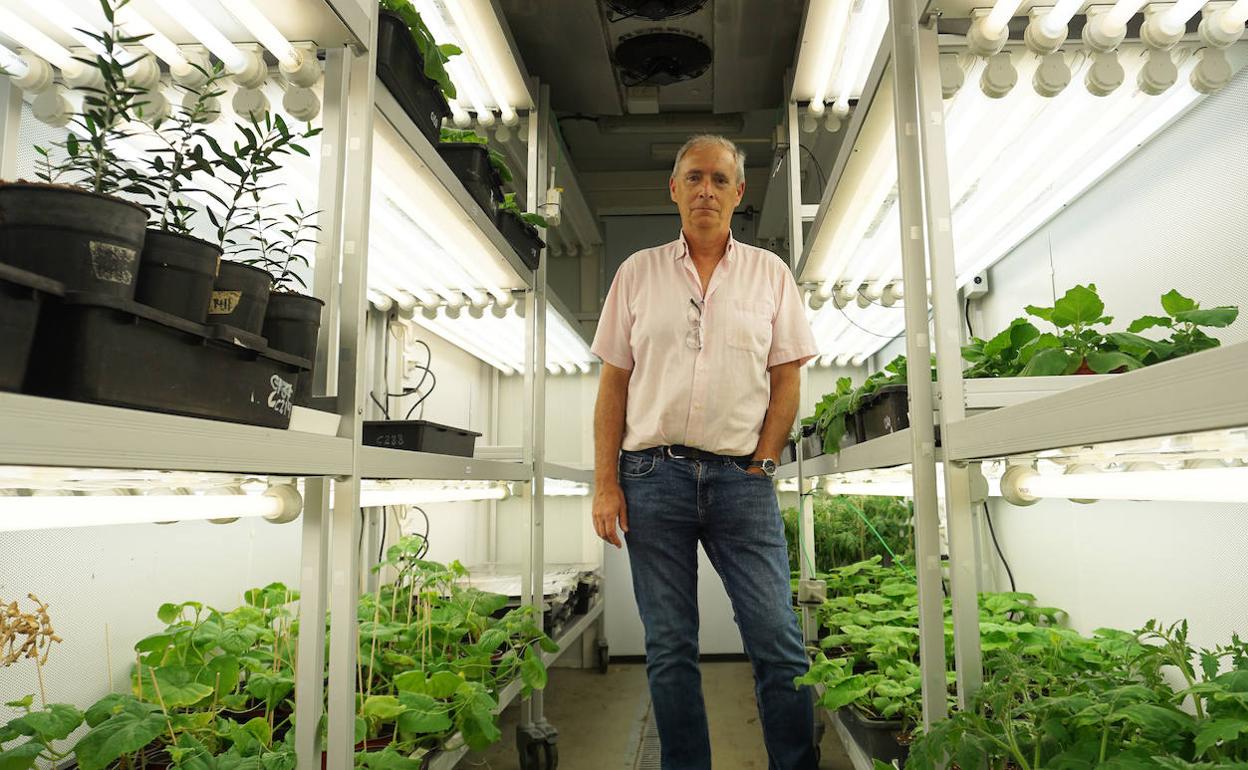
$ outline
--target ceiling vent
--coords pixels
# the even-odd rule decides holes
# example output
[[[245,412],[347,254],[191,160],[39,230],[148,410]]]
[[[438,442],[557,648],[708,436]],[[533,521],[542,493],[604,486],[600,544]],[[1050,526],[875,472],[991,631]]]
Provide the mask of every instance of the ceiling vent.
[[[690,15],[698,11],[706,4],[707,0],[606,0],[606,6],[617,15],[609,20],[613,22],[629,18],[641,18],[657,21],[679,18]]]
[[[626,87],[643,85],[664,86],[698,77],[707,71],[712,61],[712,50],[697,36],[677,31],[643,32],[623,39],[615,49],[615,60],[620,70],[622,81]]]

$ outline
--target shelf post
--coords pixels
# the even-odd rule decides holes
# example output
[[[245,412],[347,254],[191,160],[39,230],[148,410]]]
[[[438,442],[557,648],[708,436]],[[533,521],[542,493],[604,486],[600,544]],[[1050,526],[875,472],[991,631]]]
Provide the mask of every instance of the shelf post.
[[[949,426],[965,417],[965,401],[960,352],[962,319],[958,306],[948,164],[936,21],[935,15],[917,29],[918,56],[917,83],[919,94],[919,125],[929,259],[942,436],[950,435]],[[982,682],[977,579],[972,507],[986,499],[986,495],[972,495],[971,472],[965,463],[944,461],[947,531],[949,547],[955,666],[959,707],[965,710]]]
[[[898,174],[903,280],[908,292],[905,303],[906,345],[915,513],[915,557],[918,582],[919,636],[923,720],[925,727],[947,716],[942,578],[941,571],[932,383],[928,364],[931,355],[926,288],[922,161],[918,124],[918,12],[916,0],[890,0]]]
[[[534,608],[537,623],[545,630],[543,616],[544,592],[544,499],[546,412],[546,332],[548,255],[543,253],[527,303],[533,309],[526,321],[531,332],[531,365],[526,373],[533,375],[530,382],[526,376],[531,404],[528,439],[532,463],[529,577],[530,591],[527,599]],[[549,87],[535,81],[533,90],[538,96],[529,118],[527,201],[529,211],[536,213],[539,197],[544,195],[548,181],[550,128]],[[522,705],[521,725],[528,726],[543,721],[543,699],[541,691],[536,691]]]
[[[344,51],[348,78],[345,96],[345,163],[336,181],[341,187],[342,228],[341,247],[341,304],[337,401],[342,419],[339,434],[353,441],[353,472],[336,482],[331,528],[329,689],[327,767],[341,769],[354,767],[355,680],[358,645],[357,603],[360,590],[360,555],[358,547],[360,527],[360,490],[362,425],[370,376],[366,363],[367,265],[375,92],[376,46],[365,52]],[[370,40],[376,40],[378,16],[375,5],[370,13]]]
[[[298,638],[295,697],[295,742],[297,759],[299,767],[314,767],[319,765],[320,742],[318,729],[324,700],[325,632],[328,560],[330,479],[325,476],[305,479],[305,501],[302,522],[302,543],[299,614],[301,632]]]
[[[11,79],[7,77],[0,77],[0,179],[16,179],[18,175],[17,164],[17,157],[23,102],[21,90],[14,86]]]

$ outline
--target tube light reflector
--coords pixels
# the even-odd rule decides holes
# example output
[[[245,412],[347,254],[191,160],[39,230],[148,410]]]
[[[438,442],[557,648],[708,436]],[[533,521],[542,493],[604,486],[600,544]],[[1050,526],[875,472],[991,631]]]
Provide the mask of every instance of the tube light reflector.
[[[289,69],[296,69],[301,65],[302,56],[271,22],[253,4],[250,0],[219,0],[222,5],[255,36],[256,40],[262,45],[283,65]]]
[[[247,69],[248,60],[245,54],[230,41],[186,0],[162,0],[167,12],[189,33],[212,52],[216,57],[222,61],[228,71],[235,74],[243,72]]]
[[[117,495],[0,497],[0,531],[25,531],[112,525],[251,517],[284,519],[299,512],[303,500],[291,486],[274,486],[263,494],[221,495]]]
[[[1008,501],[1029,504],[1043,498],[1106,500],[1131,500],[1228,503],[1248,503],[1248,467],[1102,472],[1055,475],[1041,474],[1032,469],[1015,466],[1002,478],[1002,494]]]
[[[5,46],[0,45],[0,69],[9,76],[15,79],[19,79],[25,77],[29,71],[29,66],[22,58]]]
[[[72,57],[69,51],[37,29],[5,8],[0,7],[0,29],[38,56],[60,69],[68,77],[76,76],[82,71],[83,65]]]

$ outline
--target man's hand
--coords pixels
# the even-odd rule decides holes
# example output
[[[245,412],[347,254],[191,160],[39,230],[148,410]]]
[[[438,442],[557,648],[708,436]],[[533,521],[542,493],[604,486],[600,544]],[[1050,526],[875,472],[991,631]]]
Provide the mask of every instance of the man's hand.
[[[751,466],[745,471],[752,475],[756,475],[761,477],[766,476],[766,474],[761,466]]]
[[[615,546],[617,549],[623,547],[617,529],[617,524],[624,532],[628,531],[627,507],[621,487],[618,483],[612,484],[596,484],[593,502],[593,519],[595,530],[599,537]]]

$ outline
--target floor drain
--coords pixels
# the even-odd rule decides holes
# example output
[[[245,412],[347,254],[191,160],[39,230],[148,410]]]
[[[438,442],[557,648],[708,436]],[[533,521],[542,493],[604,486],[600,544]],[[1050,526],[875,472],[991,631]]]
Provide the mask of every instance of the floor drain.
[[[638,754],[635,770],[661,770],[661,753],[659,737],[653,717],[653,712],[648,712],[642,734],[642,738]]]

